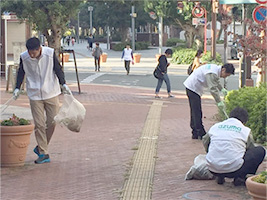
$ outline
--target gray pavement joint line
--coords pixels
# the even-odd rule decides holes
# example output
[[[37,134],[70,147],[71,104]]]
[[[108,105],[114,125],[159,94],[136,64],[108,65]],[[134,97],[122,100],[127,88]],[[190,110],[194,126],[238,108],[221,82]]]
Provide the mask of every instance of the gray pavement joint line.
[[[131,166],[129,178],[125,181],[120,198],[122,200],[147,200],[151,199],[151,197],[153,182],[155,166],[157,149],[157,141],[160,130],[160,122],[161,112],[163,105],[164,101],[153,101],[144,125],[141,136],[139,139],[140,140],[138,148],[133,157],[133,161]]]

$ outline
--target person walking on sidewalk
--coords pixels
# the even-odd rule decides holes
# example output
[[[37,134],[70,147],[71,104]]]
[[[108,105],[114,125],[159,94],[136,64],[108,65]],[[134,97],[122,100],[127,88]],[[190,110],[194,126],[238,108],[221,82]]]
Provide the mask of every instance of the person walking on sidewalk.
[[[93,48],[93,42],[94,38],[92,34],[90,34],[88,38],[88,50],[92,50]]]
[[[122,53],[122,57],[120,58],[124,59],[125,68],[127,72],[127,76],[129,74],[130,70],[130,65],[131,61],[133,65],[134,64],[133,57],[133,53],[132,49],[131,49],[129,44],[127,44]]]
[[[192,130],[192,139],[202,139],[202,136],[206,134],[202,121],[202,116],[201,97],[204,88],[207,87],[215,100],[217,105],[220,109],[225,110],[225,106],[223,102],[220,97],[220,90],[226,97],[227,90],[222,87],[219,81],[219,77],[225,78],[229,76],[234,73],[235,69],[232,64],[224,64],[223,66],[219,66],[214,64],[205,64],[194,70],[192,74],[184,81],[184,85],[186,88],[186,93],[188,97],[190,108],[190,126]]]
[[[93,50],[92,55],[94,57],[95,65],[95,71],[98,71],[96,70],[100,71],[100,58],[102,54],[103,53],[101,47],[100,49],[99,44],[97,41],[96,46]]]
[[[199,67],[204,64],[207,64],[205,63],[201,63],[201,61],[200,60],[203,54],[203,51],[201,50],[197,50],[197,52],[193,61],[192,67],[192,71],[193,71]]]
[[[55,126],[54,118],[59,109],[59,96],[61,93],[60,85],[63,85],[63,92],[72,93],[65,82],[64,73],[55,54],[54,49],[40,46],[40,39],[34,37],[27,40],[26,45],[27,50],[20,55],[20,64],[17,78],[16,87],[13,93],[13,97],[15,100],[19,97],[21,85],[26,74],[26,84],[27,94],[29,98],[31,110],[35,126],[35,136],[38,145],[34,148],[34,152],[38,155],[38,159],[34,161],[36,164],[40,164],[51,161],[48,152],[48,145],[54,132]]]
[[[166,84],[167,88],[168,97],[171,98],[175,97],[172,95],[171,94],[171,87],[169,78],[167,73],[167,69],[170,64],[169,62],[168,64],[167,58],[171,57],[173,52],[172,51],[171,49],[167,49],[165,52],[165,54],[160,56],[158,60],[159,63],[158,64],[160,70],[163,76],[161,77],[163,78],[159,78],[158,81],[155,92],[155,98],[161,98],[158,94],[162,85],[163,81],[164,80]]]
[[[216,124],[212,126],[208,132],[203,138],[203,142],[207,155],[206,154],[207,165],[210,171],[216,176],[218,184],[222,184],[225,182],[224,177],[234,178],[233,182],[235,186],[245,185],[246,175],[249,174],[255,174],[259,166],[262,162],[265,156],[265,149],[261,146],[255,147],[251,135],[251,129],[245,126],[248,119],[248,115],[247,111],[239,107],[237,107],[232,110],[230,114],[230,118]]]

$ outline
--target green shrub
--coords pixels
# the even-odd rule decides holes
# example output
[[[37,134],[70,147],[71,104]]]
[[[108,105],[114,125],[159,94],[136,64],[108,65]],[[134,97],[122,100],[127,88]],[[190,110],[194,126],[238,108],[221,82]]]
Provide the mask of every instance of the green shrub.
[[[236,107],[238,106],[247,110],[249,117],[249,121],[245,124],[251,129],[254,140],[258,143],[266,143],[267,132],[266,121],[266,113],[267,115],[266,108],[267,97],[266,95],[267,89],[266,84],[263,84],[258,87],[247,87],[241,88],[237,90],[230,91],[226,97],[225,101],[226,109],[227,113],[228,113]],[[221,112],[219,116],[223,116]]]
[[[179,43],[185,43],[185,41],[178,38],[169,38],[166,43],[166,46],[171,47],[178,45],[176,44]]]
[[[178,47],[177,48],[173,48],[173,52],[174,52],[172,57],[172,61],[177,64],[191,64],[193,61],[197,51],[193,49],[188,48],[184,48]],[[219,65],[223,64],[222,63],[221,55],[218,53],[216,53],[216,60],[212,60],[211,53],[212,52],[208,51],[202,56],[201,61],[204,63],[214,63]]]
[[[149,43],[150,42],[136,42],[135,45],[135,50],[141,50],[148,49]],[[113,46],[112,49],[116,51],[121,51],[127,46],[125,45],[129,43],[124,42],[122,43],[118,43]]]
[[[224,40],[218,40],[217,39],[216,44],[224,44]]]
[[[205,63],[212,63],[220,65],[224,64],[222,62],[222,60],[221,56],[217,51],[216,54],[216,60],[213,60],[211,55],[211,51],[207,51],[205,55],[204,53],[201,59],[202,62]]]

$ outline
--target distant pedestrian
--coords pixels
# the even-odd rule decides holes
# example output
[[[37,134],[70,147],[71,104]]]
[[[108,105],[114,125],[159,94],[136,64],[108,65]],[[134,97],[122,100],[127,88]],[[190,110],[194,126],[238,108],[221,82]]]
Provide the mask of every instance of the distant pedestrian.
[[[175,96],[171,95],[171,87],[169,78],[167,72],[167,68],[168,68],[170,64],[167,60],[167,58],[172,56],[172,52],[173,53],[171,49],[167,49],[165,52],[165,54],[160,56],[158,60],[159,63],[158,64],[160,70],[163,76],[160,78],[158,80],[157,86],[155,92],[155,98],[161,98],[158,94],[162,85],[164,79],[165,84],[166,83],[168,95],[169,98],[173,98]]]
[[[72,46],[74,46],[75,42],[75,38],[73,37],[72,36],[71,43],[72,41]]]
[[[203,55],[203,51],[201,50],[197,50],[197,52],[193,61],[192,68],[193,71],[199,67],[204,64],[207,64],[205,63],[201,63],[201,61],[200,60]]]
[[[55,125],[54,119],[59,109],[59,96],[61,93],[60,85],[64,86],[62,90],[71,93],[70,89],[65,83],[64,73],[53,49],[48,47],[41,46],[38,38],[33,37],[27,40],[26,45],[27,50],[20,55],[20,63],[17,78],[16,87],[13,93],[13,97],[15,100],[19,97],[21,85],[26,75],[26,80],[27,94],[30,100],[30,105],[35,127],[35,136],[38,145],[34,149],[34,153],[38,154],[38,159],[34,161],[36,164],[40,164],[51,161],[48,152],[48,145],[54,132],[56,124]]]
[[[124,63],[127,74],[128,75],[130,71],[130,63],[132,62],[133,65],[134,63],[133,57],[133,53],[132,49],[131,49],[129,44],[127,44],[122,53],[122,57],[120,58],[124,59]]]
[[[70,44],[70,36],[67,36],[66,39],[68,47]]]
[[[188,97],[190,108],[190,116],[191,114],[190,122],[190,126],[192,130],[192,139],[201,139],[206,133],[202,121],[202,116],[201,97],[204,88],[208,88],[211,94],[215,100],[218,106],[221,110],[225,111],[225,107],[224,102],[221,100],[219,92],[221,91],[225,96],[227,94],[227,90],[222,87],[219,81],[219,77],[225,78],[229,76],[234,73],[235,69],[232,64],[227,63],[222,66],[219,66],[215,64],[206,64],[201,66],[195,70],[193,72],[184,82],[184,86],[186,87],[186,93]]]
[[[94,39],[92,34],[90,34],[88,38],[88,49],[91,50],[93,49],[93,41]]]
[[[100,58],[102,54],[103,53],[101,47],[100,49],[99,44],[97,41],[96,46],[93,50],[92,55],[94,57],[95,65],[95,71],[98,71],[96,70],[100,71]]]

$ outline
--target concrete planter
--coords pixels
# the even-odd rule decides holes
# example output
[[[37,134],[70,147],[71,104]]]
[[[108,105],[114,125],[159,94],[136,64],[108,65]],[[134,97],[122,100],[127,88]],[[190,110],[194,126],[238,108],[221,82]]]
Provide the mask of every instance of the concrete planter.
[[[1,167],[10,167],[23,166],[25,161],[27,151],[29,143],[30,143],[30,135],[33,131],[34,129],[34,125],[23,125],[19,126],[0,126],[1,128]]]

